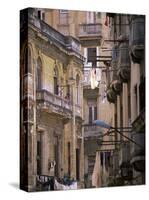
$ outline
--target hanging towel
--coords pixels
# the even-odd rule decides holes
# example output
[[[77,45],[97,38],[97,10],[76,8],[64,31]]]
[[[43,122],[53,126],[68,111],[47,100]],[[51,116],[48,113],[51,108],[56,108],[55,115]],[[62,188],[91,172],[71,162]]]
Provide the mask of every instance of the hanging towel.
[[[101,164],[100,157],[100,153],[98,152],[96,152],[96,157],[95,161],[94,168],[92,176],[92,186],[99,187],[101,186],[101,179],[100,168]]]
[[[91,89],[95,89],[98,85],[98,82],[96,76],[96,69],[94,68],[92,69],[91,70],[90,75],[91,79],[90,77],[91,81]]]

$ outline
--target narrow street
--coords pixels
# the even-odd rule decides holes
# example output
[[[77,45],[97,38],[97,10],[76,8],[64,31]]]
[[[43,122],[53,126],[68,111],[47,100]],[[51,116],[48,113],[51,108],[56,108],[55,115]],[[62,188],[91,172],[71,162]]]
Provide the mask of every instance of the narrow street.
[[[20,186],[22,190],[31,191],[68,190],[117,186],[134,185],[141,185],[145,184],[145,15],[135,15],[81,11],[75,11],[52,9],[29,8],[21,11],[20,41],[21,39],[20,52],[21,106],[20,111],[21,115],[20,152],[21,157],[20,170]]]

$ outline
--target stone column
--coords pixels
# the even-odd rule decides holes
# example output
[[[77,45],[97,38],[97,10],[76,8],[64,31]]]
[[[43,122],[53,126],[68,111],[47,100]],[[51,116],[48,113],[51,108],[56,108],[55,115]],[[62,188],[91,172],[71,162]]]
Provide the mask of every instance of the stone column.
[[[80,154],[80,174],[81,188],[85,187],[84,186],[84,132],[82,129],[82,136],[81,143],[80,147],[81,145]]]
[[[72,144],[71,159],[71,164],[72,162],[71,167],[71,177],[76,178],[76,129],[75,125],[76,127],[75,123],[76,125],[75,116],[75,85],[73,85],[72,88],[72,98],[73,96],[72,101],[72,129],[71,127],[72,133]]]
[[[22,152],[21,153],[21,159],[24,162],[23,167],[21,172],[24,180],[22,180],[21,184],[21,188],[26,190],[28,191],[32,191],[36,190],[36,139],[36,102],[35,81],[35,70],[33,66],[35,66],[35,61],[36,60],[32,59],[32,74],[26,73],[28,74],[23,74],[21,78],[22,78],[21,88],[22,92],[21,93],[22,98],[21,99],[22,112],[21,119],[21,123],[23,124],[21,132],[23,132],[21,136],[23,140],[21,143]]]
[[[36,158],[34,153],[35,141],[35,131],[34,126],[33,124],[30,124],[29,123],[27,132],[28,136],[28,145],[27,143],[28,147],[28,191],[34,191],[36,188],[35,189],[36,185],[36,174],[34,166],[35,166]]]

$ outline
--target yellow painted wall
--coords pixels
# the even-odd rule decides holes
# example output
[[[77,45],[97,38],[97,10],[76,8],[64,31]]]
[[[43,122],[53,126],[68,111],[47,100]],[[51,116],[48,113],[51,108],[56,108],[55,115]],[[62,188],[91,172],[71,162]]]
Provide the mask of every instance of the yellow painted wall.
[[[63,85],[64,84],[65,86],[66,82],[66,75],[64,74],[63,67],[62,63],[56,61],[56,64],[55,64],[55,60],[54,60],[51,58],[43,54],[41,54],[42,62],[42,85],[43,89],[44,89],[52,93],[54,92],[54,86],[53,88],[54,82],[54,78],[53,80],[54,74],[54,69],[55,65],[56,65],[57,65],[58,71],[58,81],[59,85]],[[66,88],[64,88],[64,96],[66,93]],[[63,84],[62,82],[63,79]]]

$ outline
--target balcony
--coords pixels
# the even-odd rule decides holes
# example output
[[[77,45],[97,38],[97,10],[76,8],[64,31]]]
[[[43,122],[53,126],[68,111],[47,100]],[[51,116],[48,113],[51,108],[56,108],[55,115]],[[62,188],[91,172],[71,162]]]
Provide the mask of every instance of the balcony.
[[[132,135],[132,139],[138,144],[141,146],[138,146],[134,144],[132,145],[131,152],[131,163],[136,171],[143,172],[145,171],[145,134],[143,133],[138,133],[134,132]]]
[[[82,57],[81,54],[81,46],[79,41],[75,38],[71,36],[67,36],[66,42],[66,46],[67,48],[70,52],[69,54],[74,51],[75,52],[79,53],[83,61],[84,59],[83,55]]]
[[[90,85],[86,85],[85,87],[84,85],[83,92],[83,96],[86,98],[97,98],[99,95],[99,88],[91,89],[91,86]]]
[[[98,23],[94,24],[93,23],[89,24],[80,24],[79,27],[79,31],[78,36],[81,41],[82,44],[83,42],[83,45],[95,45],[100,42],[100,40],[102,36],[102,24]],[[85,44],[86,43],[88,44]]]
[[[101,37],[101,24],[80,24],[79,29],[79,36],[85,36],[96,35],[100,35]]]
[[[37,108],[39,108],[45,111],[50,113],[54,113],[68,118],[71,118],[72,114],[72,105],[70,101],[70,100],[65,99],[61,97],[49,92],[50,91],[42,90],[38,90],[36,94],[37,104]]]
[[[28,30],[34,29],[35,31],[36,29],[37,35],[38,37],[44,39],[49,42],[53,45],[57,47],[71,55],[73,54],[74,55],[83,61],[83,57],[81,54],[80,50],[77,50],[80,48],[80,44],[78,40],[67,35],[69,34],[68,25],[65,26],[65,24],[63,27],[59,25],[58,27],[59,31],[48,25],[48,24],[29,13],[28,18],[28,25],[31,29]],[[63,34],[61,33],[59,32],[63,32]],[[30,34],[30,31],[29,32]]]
[[[54,94],[46,90],[38,90],[36,94],[37,104],[37,108],[43,109],[42,110],[50,113],[54,113],[70,119],[72,116],[72,103],[71,101],[60,96]],[[77,117],[81,117],[82,115],[81,108],[82,107],[76,104],[75,107],[75,116]]]
[[[130,40],[130,44],[131,56],[134,63],[140,63],[140,60],[144,58],[145,41],[145,16],[141,15],[135,16],[135,14],[132,18],[131,25]]]
[[[93,137],[95,138],[101,136],[102,135],[101,128],[99,126],[87,124],[88,125],[84,125],[84,137],[87,139]]]
[[[119,52],[118,67],[119,68],[117,73],[119,78],[121,82],[128,82],[130,78],[130,62],[129,49],[129,45],[127,43],[123,43],[120,45]]]

